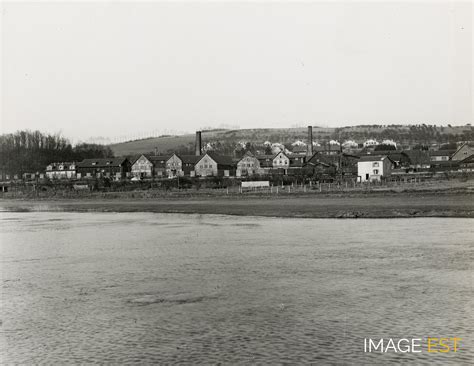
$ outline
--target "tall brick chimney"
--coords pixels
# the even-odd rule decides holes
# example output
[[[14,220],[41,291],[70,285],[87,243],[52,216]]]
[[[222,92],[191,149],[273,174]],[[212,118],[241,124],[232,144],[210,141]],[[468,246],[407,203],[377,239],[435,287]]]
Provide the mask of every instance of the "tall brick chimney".
[[[200,156],[202,152],[202,144],[201,135],[201,131],[196,131],[195,144],[195,154],[196,156]]]
[[[310,157],[313,155],[313,141],[312,130],[312,126],[308,126],[308,135],[307,152],[307,156]]]

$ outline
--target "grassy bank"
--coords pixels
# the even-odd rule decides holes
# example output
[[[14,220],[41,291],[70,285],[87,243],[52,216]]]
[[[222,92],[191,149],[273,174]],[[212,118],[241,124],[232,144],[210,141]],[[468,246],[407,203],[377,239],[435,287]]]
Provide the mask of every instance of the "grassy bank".
[[[236,215],[257,216],[292,217],[325,218],[383,218],[418,217],[474,217],[474,205],[473,194],[468,192],[398,192],[373,192],[369,194],[361,192],[340,194],[307,194],[267,195],[181,196],[173,196],[143,199],[103,199],[77,199],[13,200],[5,199],[0,201],[0,209],[6,211],[47,211],[88,212],[92,211],[105,212],[139,212]]]

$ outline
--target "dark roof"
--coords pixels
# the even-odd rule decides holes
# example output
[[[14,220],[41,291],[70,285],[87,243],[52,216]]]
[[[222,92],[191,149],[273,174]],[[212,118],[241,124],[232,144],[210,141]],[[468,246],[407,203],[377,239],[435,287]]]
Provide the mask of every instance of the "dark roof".
[[[333,165],[339,163],[340,158],[341,159],[347,161],[352,159],[357,160],[359,159],[359,156],[349,154],[345,153],[334,155],[323,154],[322,152],[316,152],[308,159],[305,165],[314,165],[323,162],[326,164],[331,164]]]
[[[219,155],[215,153],[211,152],[208,152],[207,155],[211,157],[218,165],[222,165],[231,166],[235,164],[232,157],[230,156]]]
[[[85,159],[77,164],[77,167],[85,168],[88,167],[106,167],[113,166],[118,167],[124,164],[127,160],[126,158],[101,158],[97,159]]]
[[[144,154],[138,154],[140,155],[135,155],[130,157],[129,160],[132,165]]]
[[[155,166],[164,166],[166,162],[169,158],[169,156],[157,156],[146,154],[140,154],[139,156],[135,156],[132,161],[132,165],[136,163],[141,156],[143,156],[147,159]]]
[[[182,163],[187,164],[195,164],[204,156],[202,155],[178,155],[177,153],[177,155],[182,161]]]
[[[157,167],[164,168],[166,165],[166,161],[171,157],[169,156],[158,156],[144,155],[146,156],[148,160],[152,162],[155,168],[159,168]]]
[[[274,155],[258,155],[255,157],[259,160],[268,160],[266,159],[274,160],[272,159],[276,156]]]
[[[409,157],[402,151],[398,150],[382,150],[380,151],[376,151],[375,150],[373,154],[368,153],[364,154],[361,154],[361,158],[363,156],[387,156],[393,161],[401,161],[404,157],[407,158]]]
[[[386,158],[388,158],[391,160],[387,155],[378,155],[372,154],[374,155],[367,155],[361,156],[359,161],[363,162],[376,161],[380,161]]]
[[[144,155],[152,162],[165,162],[171,157],[169,156],[158,156]]]
[[[429,164],[430,160],[429,155],[427,151],[417,150],[404,150],[403,153],[409,157],[411,165],[412,164]]]
[[[273,155],[273,159],[277,157],[279,154],[283,154],[284,155],[288,158],[290,157],[290,154],[284,153],[286,152],[282,150]]]
[[[369,152],[368,154],[385,155],[395,154],[399,154],[403,151],[399,150],[377,150],[373,149],[375,150]]]
[[[307,151],[308,146],[306,145],[296,145],[292,147],[292,152],[295,153],[306,153]]]
[[[429,151],[429,155],[432,156],[450,156],[456,152],[456,150],[448,149],[450,150],[445,150]]]

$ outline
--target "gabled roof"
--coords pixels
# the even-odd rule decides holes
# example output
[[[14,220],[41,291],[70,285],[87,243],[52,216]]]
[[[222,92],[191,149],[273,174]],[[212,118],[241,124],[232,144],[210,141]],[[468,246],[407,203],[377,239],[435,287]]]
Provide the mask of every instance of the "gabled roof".
[[[236,164],[245,158],[252,157],[252,158],[256,158],[257,157],[252,154],[252,153],[247,151],[241,158],[234,159],[234,163]]]
[[[210,157],[219,165],[231,166],[234,165],[234,162],[231,156],[218,155],[218,154],[212,152],[208,152],[206,155],[207,155]]]
[[[275,159],[279,154],[283,154],[285,157],[289,158],[289,155],[287,154],[283,151],[279,151],[279,152],[273,155],[273,159]]]
[[[157,156],[146,154],[142,154],[133,159],[132,165],[136,163],[142,156],[144,157],[151,163],[156,167],[161,167],[165,166],[166,161],[169,159],[169,156]]]
[[[401,161],[404,157],[407,158],[409,157],[402,151],[398,150],[381,150],[379,151],[374,151],[374,154],[367,153],[360,156],[387,156],[393,161]]]
[[[363,155],[365,156],[361,156],[359,161],[362,162],[381,161],[385,159],[388,159],[392,161],[393,163],[393,160],[389,157],[386,155]]]
[[[452,155],[453,157],[464,148],[466,147],[468,151],[473,151],[473,147],[467,142],[463,142],[465,143],[462,143],[459,147]]]
[[[99,167],[111,167],[109,166],[119,167],[123,165],[127,160],[126,158],[101,158],[97,159],[85,159],[77,164],[77,167],[85,168],[90,167],[96,168]]]

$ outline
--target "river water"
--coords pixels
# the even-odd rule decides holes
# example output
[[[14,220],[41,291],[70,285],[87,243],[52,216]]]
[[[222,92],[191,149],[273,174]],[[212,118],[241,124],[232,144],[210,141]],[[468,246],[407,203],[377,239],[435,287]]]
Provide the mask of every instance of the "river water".
[[[382,364],[400,362],[418,364],[469,364],[473,359],[472,219],[372,219],[368,220],[298,219],[135,213],[4,213],[0,215],[1,229],[1,294],[0,359],[3,364],[131,363],[238,364],[312,363],[325,364]],[[423,338],[428,337],[462,337],[458,352],[440,353],[364,353],[364,338]]]

